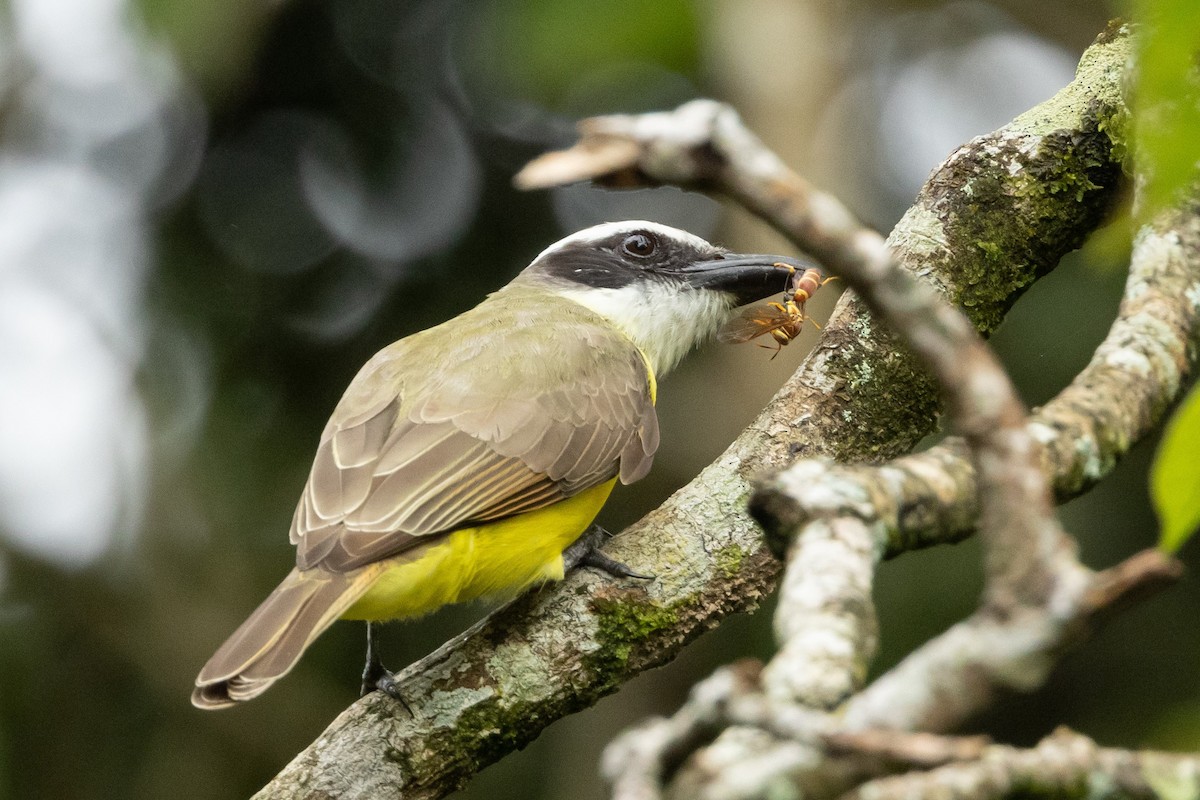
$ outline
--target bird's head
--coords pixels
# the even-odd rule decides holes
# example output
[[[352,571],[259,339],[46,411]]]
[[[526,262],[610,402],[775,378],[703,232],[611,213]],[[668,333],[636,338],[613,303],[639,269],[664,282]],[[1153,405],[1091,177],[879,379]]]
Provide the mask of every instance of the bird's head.
[[[685,231],[645,220],[607,223],[584,229],[548,247],[521,274],[515,283],[539,285],[568,298],[608,318],[637,344],[650,360],[657,375],[669,370],[695,345],[712,335],[729,317],[733,308],[785,291],[792,273],[780,263],[801,270],[807,265],[796,259],[777,255],[732,253]]]

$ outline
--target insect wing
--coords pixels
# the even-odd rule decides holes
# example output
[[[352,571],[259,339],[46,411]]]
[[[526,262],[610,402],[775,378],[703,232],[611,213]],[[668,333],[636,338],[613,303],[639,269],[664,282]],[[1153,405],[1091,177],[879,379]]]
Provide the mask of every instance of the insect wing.
[[[793,323],[795,317],[778,303],[749,306],[727,323],[717,332],[718,341],[729,344],[737,344],[750,341],[758,337],[783,328]]]

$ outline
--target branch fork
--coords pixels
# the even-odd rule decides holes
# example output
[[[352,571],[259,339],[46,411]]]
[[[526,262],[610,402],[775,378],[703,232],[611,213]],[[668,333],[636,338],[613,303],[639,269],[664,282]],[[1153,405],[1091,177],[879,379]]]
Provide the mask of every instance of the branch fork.
[[[859,224],[841,203],[792,172],[722,104],[697,100],[671,112],[583,121],[579,146],[534,160],[515,180],[525,189],[589,179],[611,185],[675,184],[725,193],[772,224],[856,290],[843,298],[816,349],[763,414],[722,457],[659,509],[610,543],[614,556],[679,579],[659,582],[639,596],[613,596],[586,574],[517,601],[404,673],[416,715],[398,721],[379,698],[366,698],[349,710],[259,796],[292,797],[319,790],[338,797],[341,777],[367,775],[378,797],[439,797],[480,767],[533,738],[552,720],[589,704],[639,671],[671,658],[691,637],[774,588],[780,567],[744,509],[753,476],[774,475],[758,482],[750,507],[787,563],[776,621],[780,650],[765,667],[739,662],[702,681],[676,715],[648,722],[613,741],[603,763],[617,797],[653,800],[669,789],[714,798],[760,796],[781,781],[819,799],[852,791],[887,800],[892,779],[878,763],[904,761],[903,750],[869,753],[865,738],[881,730],[910,748],[909,764],[931,777],[964,764],[990,765],[994,747],[972,741],[903,738],[953,729],[1004,689],[1038,684],[1064,649],[1115,607],[1174,580],[1179,565],[1154,552],[1143,554],[1096,574],[1078,562],[1073,541],[1057,524],[1043,467],[1049,465],[1059,495],[1083,487],[1060,476],[1072,467],[1083,387],[1072,387],[1031,420],[979,334],[993,329],[1014,297],[1098,225],[1123,181],[1111,133],[1126,113],[1119,82],[1131,51],[1128,31],[1116,25],[1085,52],[1075,83],[1002,130],[971,142],[940,167],[887,241]],[[1091,374],[1117,387],[1138,383],[1146,412],[1128,425],[1110,414],[1088,432],[1099,456],[1086,472],[1093,482],[1162,412],[1195,360],[1198,312],[1180,301],[1177,281],[1196,281],[1200,232],[1190,217],[1163,221],[1145,236],[1171,259],[1135,250],[1128,308],[1148,293],[1169,330],[1149,360],[1162,370],[1133,369],[1127,355],[1157,337],[1123,305],[1121,335]],[[988,584],[978,611],[863,688],[878,636],[870,590],[878,562],[900,552],[969,535],[976,519],[984,541]],[[924,453],[889,462],[930,431],[937,399],[923,370],[937,379],[958,438]]]

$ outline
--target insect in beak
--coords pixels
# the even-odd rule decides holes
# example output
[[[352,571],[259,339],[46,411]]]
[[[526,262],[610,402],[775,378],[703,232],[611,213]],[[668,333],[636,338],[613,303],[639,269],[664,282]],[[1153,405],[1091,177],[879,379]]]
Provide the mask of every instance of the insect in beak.
[[[718,341],[734,344],[748,342],[765,335],[770,335],[775,343],[772,360],[781,352],[782,348],[798,337],[806,319],[805,304],[820,287],[837,278],[835,276],[825,277],[817,268],[809,268],[798,275],[795,266],[780,262],[773,266],[789,269],[793,276],[790,283],[790,291],[785,294],[783,300],[748,306],[719,330],[717,336]],[[760,345],[770,350],[770,345]]]

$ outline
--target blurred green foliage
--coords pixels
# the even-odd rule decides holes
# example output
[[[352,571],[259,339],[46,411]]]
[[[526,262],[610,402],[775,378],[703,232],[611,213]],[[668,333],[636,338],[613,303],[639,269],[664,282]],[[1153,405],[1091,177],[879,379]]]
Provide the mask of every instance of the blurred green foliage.
[[[652,63],[667,71],[694,74],[699,58],[699,33],[695,5],[687,0],[662,0],[652,3],[627,0],[588,3],[557,0],[502,0],[484,4],[475,23],[471,46],[481,51],[492,80],[498,77],[523,98],[557,109],[562,108],[567,96],[581,76],[623,68],[630,64]]]
[[[1135,125],[1139,166],[1147,175],[1140,207],[1142,218],[1147,218],[1176,201],[1182,191],[1196,184],[1200,171],[1200,27],[1197,23],[1197,8],[1193,0],[1141,0],[1135,4],[1137,19],[1142,22],[1136,76],[1136,109]],[[1152,495],[1161,524],[1160,547],[1172,553],[1185,543],[1200,524],[1200,473],[1196,468],[1200,442],[1200,393],[1193,389],[1168,425],[1151,473]]]
[[[201,2],[181,2],[177,0],[136,0],[135,5],[141,19],[154,35],[165,36],[183,69],[209,99],[218,100],[236,89],[247,77],[248,68],[255,56],[263,34],[278,4],[269,0],[205,0]]]
[[[403,148],[433,101],[454,107],[480,170],[479,204],[469,225],[448,245],[410,260],[376,258],[341,245],[294,272],[262,272],[234,260],[205,225],[196,187],[155,217],[155,262],[144,294],[150,345],[138,380],[153,424],[153,465],[141,529],[98,564],[71,571],[4,547],[0,584],[0,798],[228,798],[249,796],[315,736],[356,695],[363,641],[361,626],[340,623],[320,639],[289,678],[246,707],[206,715],[187,704],[191,681],[213,649],[286,572],[294,556],[286,530],[324,420],[355,371],[380,346],[466,309],[505,281],[559,234],[549,196],[517,194],[509,180],[522,161],[569,133],[571,120],[554,112],[635,111],[767,81],[768,75],[731,81],[716,53],[731,6],[709,0],[649,3],[552,0],[445,3],[396,0],[137,0],[150,31],[168,40],[209,106],[207,154],[226,146],[272,115],[295,112],[333,127],[372,184],[389,165],[416,157]],[[1044,691],[1003,701],[978,727],[1006,740],[1029,743],[1064,722],[1115,745],[1200,746],[1200,628],[1200,591],[1190,583],[1124,616],[1064,664]],[[642,675],[595,709],[557,723],[527,749],[483,773],[463,794],[480,798],[599,798],[606,791],[595,774],[599,750],[617,731],[647,715],[676,709],[692,683],[732,658],[770,656],[770,607],[753,616],[728,620],[666,668]],[[1030,290],[992,339],[1029,403],[1045,402],[1086,362],[1114,315],[1128,252],[1128,227],[1113,226]],[[618,492],[600,521],[617,530],[695,474],[776,390],[799,351],[767,363],[753,347],[724,355],[709,348],[664,381],[660,401],[664,447],[649,479]],[[882,643],[874,671],[881,671],[973,609],[981,582],[978,547],[970,543],[902,557],[882,568],[877,586]],[[1154,520],[1145,493],[1151,443],[1143,445],[1098,489],[1063,510],[1090,564],[1105,566],[1153,541]],[[385,658],[392,667],[416,660],[468,625],[483,608],[455,608],[384,631]],[[1030,26],[1051,16],[1056,37],[1076,51],[1104,25],[1091,0],[1072,0],[1045,11],[1009,4]],[[752,118],[773,120],[794,98],[777,95],[755,109],[753,96],[725,96]],[[886,32],[880,7],[866,3],[841,9],[857,27]],[[844,30],[837,39],[846,72],[873,63]],[[844,129],[832,136],[856,155],[876,146],[864,130]],[[519,128],[489,116],[490,107],[529,114],[535,124]],[[886,8],[962,11],[963,4],[888,2]],[[348,275],[367,282],[366,300],[348,291]],[[256,222],[266,226],[282,217],[267,203]],[[319,316],[357,323],[323,328],[309,323]],[[787,51],[772,53],[782,71],[791,64]],[[728,49],[755,49],[760,41],[742,39]],[[752,365],[733,378],[732,363]]]
[[[1200,165],[1200,27],[1197,23],[1198,8],[1194,0],[1138,0],[1134,5],[1134,18],[1142,23],[1136,72],[1135,127],[1140,165],[1148,174],[1141,211],[1144,219],[1171,203],[1181,189],[1196,182]]]

